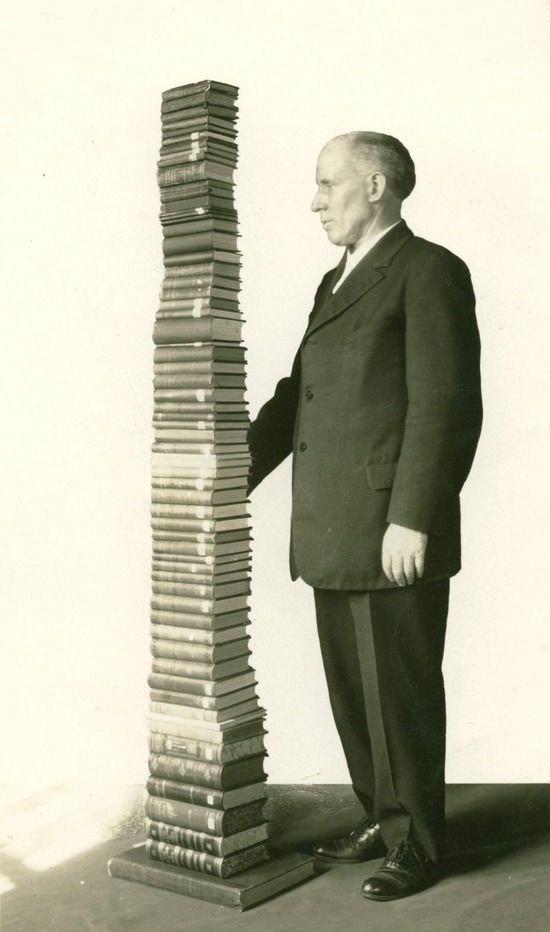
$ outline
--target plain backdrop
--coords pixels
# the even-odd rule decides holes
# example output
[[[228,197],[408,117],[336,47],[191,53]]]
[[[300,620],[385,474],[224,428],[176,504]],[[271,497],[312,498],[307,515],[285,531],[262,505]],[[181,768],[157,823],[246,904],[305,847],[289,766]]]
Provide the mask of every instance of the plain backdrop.
[[[340,259],[310,209],[317,151],[334,134],[361,128],[387,132],[404,140],[417,164],[418,184],[403,213],[414,231],[457,252],[470,266],[478,298],[486,415],[478,456],[464,494],[464,570],[454,581],[445,666],[449,722],[447,779],[452,782],[547,781],[550,775],[549,694],[548,481],[548,211],[548,6],[541,0],[505,4],[498,0],[350,0],[344,5],[323,0],[170,2],[12,0],[1,5],[2,170],[2,509],[2,638],[3,782],[88,780],[128,783],[145,781],[150,537],[148,512],[152,400],[152,326],[163,272],[156,175],[162,90],[208,77],[240,86],[239,149],[236,197],[242,233],[243,271],[242,301],[249,352],[249,399],[253,414],[289,368],[322,274]],[[348,782],[328,704],[315,632],[311,591],[288,576],[289,466],[287,462],[256,491],[251,504],[254,524],[253,658],[268,719],[268,771],[272,782]]]

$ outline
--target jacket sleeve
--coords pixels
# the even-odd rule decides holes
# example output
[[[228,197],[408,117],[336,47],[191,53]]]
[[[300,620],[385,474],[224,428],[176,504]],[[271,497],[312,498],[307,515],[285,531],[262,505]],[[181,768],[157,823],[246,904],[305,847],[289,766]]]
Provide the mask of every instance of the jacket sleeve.
[[[300,391],[300,373],[301,367],[299,350],[295,358],[290,376],[282,379],[278,382],[274,395],[260,410],[257,417],[250,427],[248,435],[248,440],[252,461],[250,470],[248,491],[250,492],[291,453]]]
[[[408,277],[405,295],[405,356],[408,403],[404,434],[387,516],[387,521],[431,534],[443,529],[450,506],[454,503],[471,468],[481,428],[482,416],[480,377],[480,341],[475,315],[475,300],[468,269],[460,259],[443,251],[432,256]]]

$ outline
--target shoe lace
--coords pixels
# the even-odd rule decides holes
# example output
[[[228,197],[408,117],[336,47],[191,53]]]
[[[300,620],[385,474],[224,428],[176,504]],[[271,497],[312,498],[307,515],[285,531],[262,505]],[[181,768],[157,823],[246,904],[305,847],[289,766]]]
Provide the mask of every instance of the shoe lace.
[[[386,866],[399,867],[406,859],[410,858],[411,853],[413,854],[420,867],[423,871],[428,860],[427,856],[420,852],[413,846],[404,841],[401,841],[389,851],[384,862]]]

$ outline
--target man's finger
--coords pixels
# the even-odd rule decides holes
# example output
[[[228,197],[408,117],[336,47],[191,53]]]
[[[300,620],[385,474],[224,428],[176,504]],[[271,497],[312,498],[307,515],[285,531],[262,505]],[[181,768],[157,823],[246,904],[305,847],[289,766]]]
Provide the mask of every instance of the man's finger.
[[[423,552],[415,555],[414,564],[415,562],[416,572],[419,578],[423,577],[425,566],[425,551],[421,551]]]
[[[415,576],[415,561],[412,555],[408,554],[405,557],[403,561],[404,567],[404,572],[407,582],[410,586],[414,582]]]
[[[401,587],[405,587],[407,583],[403,567],[403,560],[402,556],[398,556],[392,560],[392,570],[395,582]]]
[[[391,558],[389,554],[382,552],[382,564],[384,573],[390,582],[395,582],[393,575],[392,568]]]

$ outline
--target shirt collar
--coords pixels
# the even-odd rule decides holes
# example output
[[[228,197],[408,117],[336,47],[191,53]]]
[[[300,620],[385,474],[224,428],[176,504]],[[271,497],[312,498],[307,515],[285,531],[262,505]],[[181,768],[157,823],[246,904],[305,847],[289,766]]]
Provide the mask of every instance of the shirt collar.
[[[371,237],[361,244],[351,253],[346,249],[346,263],[342,275],[336,283],[332,292],[333,293],[337,290],[345,279],[368,253],[390,229],[398,225],[401,220],[397,221]]]

